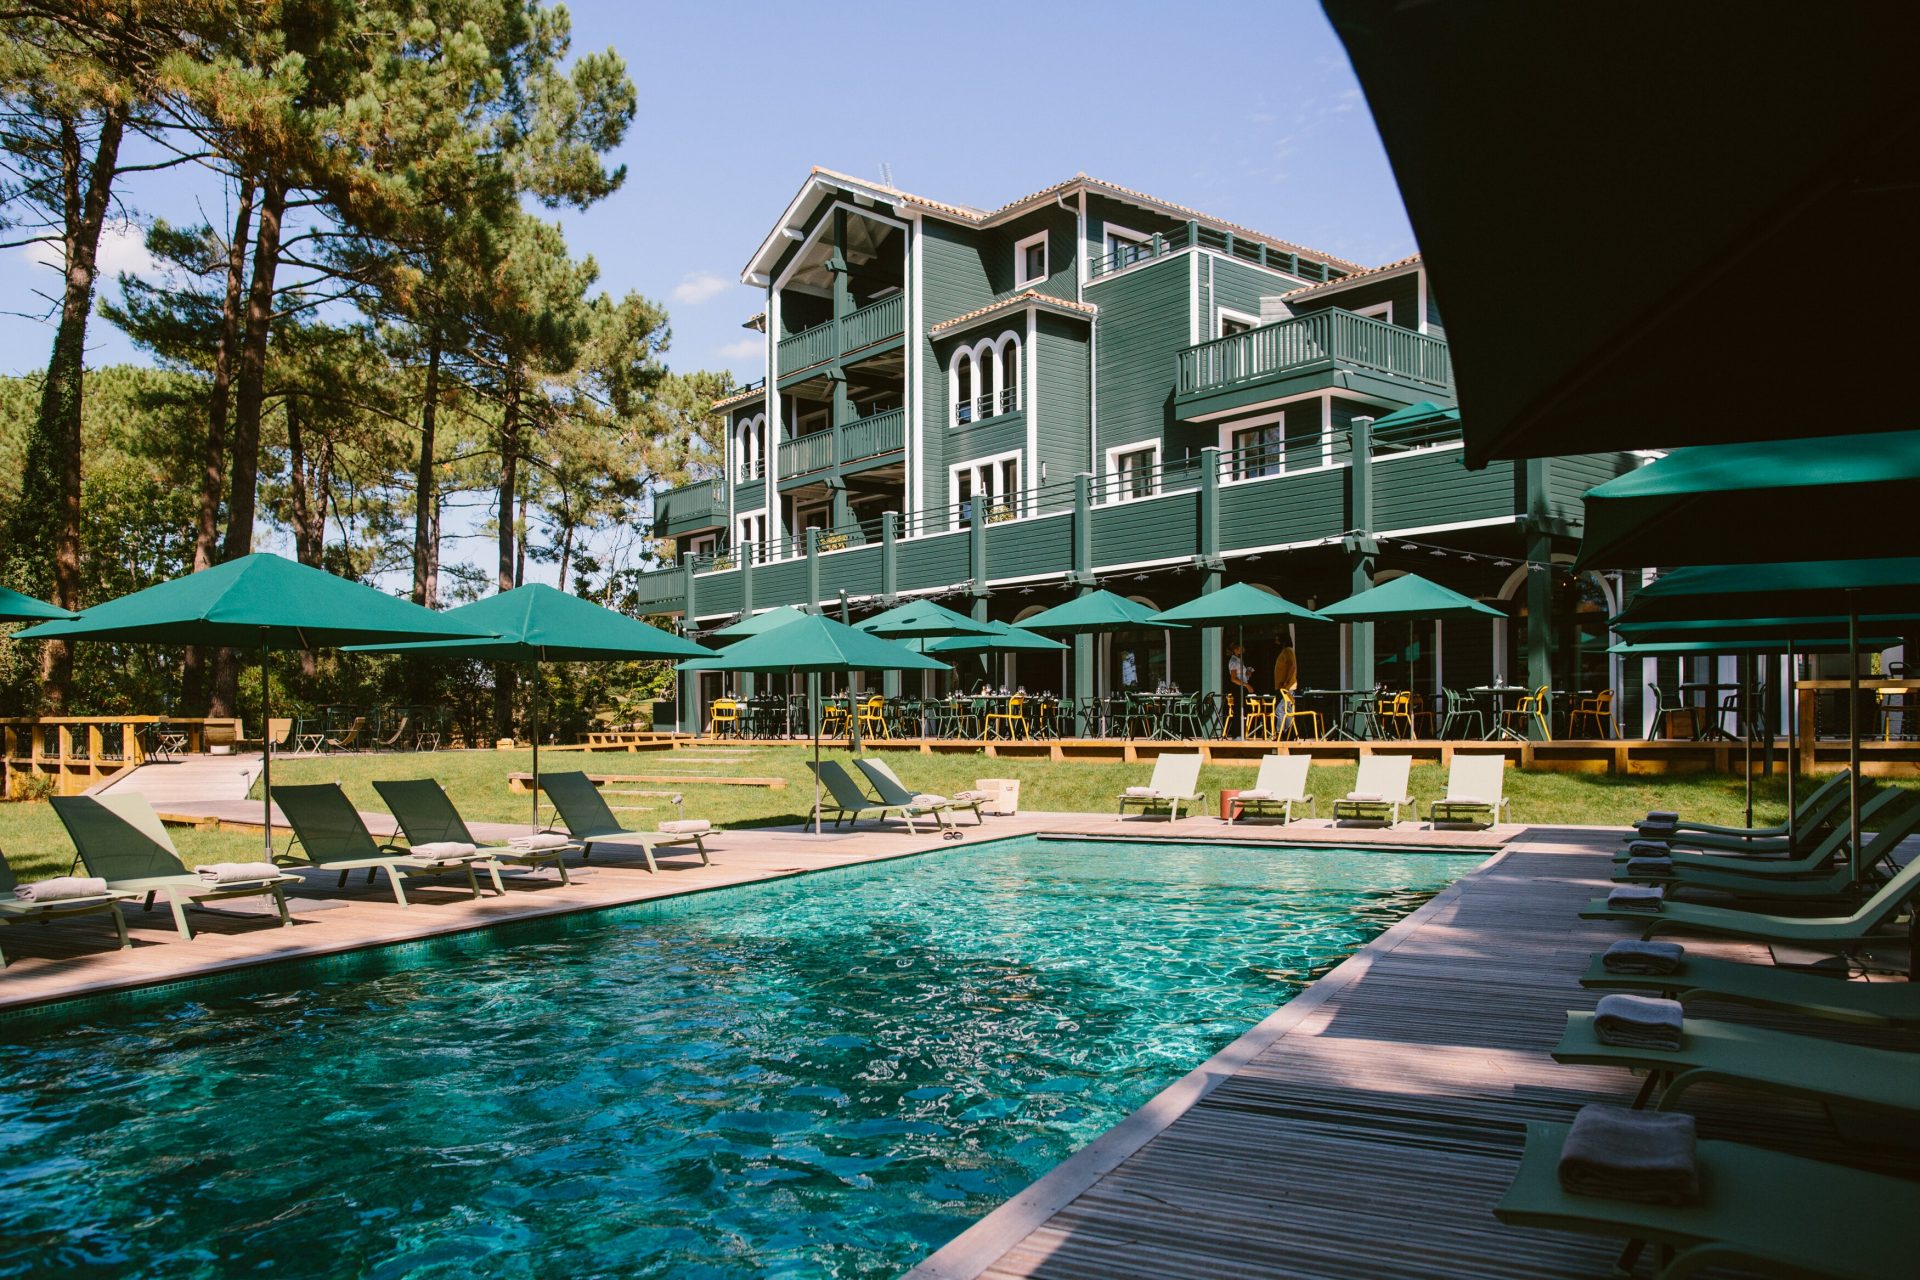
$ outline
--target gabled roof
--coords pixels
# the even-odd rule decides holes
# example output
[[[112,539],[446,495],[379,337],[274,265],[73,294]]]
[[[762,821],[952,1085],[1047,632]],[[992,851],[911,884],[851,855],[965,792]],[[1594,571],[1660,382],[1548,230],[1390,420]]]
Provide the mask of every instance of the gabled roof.
[[[1033,306],[1081,318],[1089,318],[1098,312],[1094,305],[1059,298],[1032,290],[1027,290],[929,326],[929,336],[936,336],[942,333],[1003,311],[1024,309]]]
[[[754,383],[734,391],[714,401],[711,408],[716,411],[741,403],[757,399],[764,399],[766,392],[765,380],[761,379]]]
[[[1289,299],[1346,288],[1355,284],[1412,272],[1421,269],[1423,265],[1421,254],[1415,253],[1399,260],[1371,268],[1358,269],[1335,280],[1313,284],[1285,292],[1279,296]]]
[[[898,210],[902,205],[969,226],[987,228],[1015,218],[1068,194],[1083,190],[1152,209],[1172,217],[1196,220],[1258,243],[1325,262],[1350,273],[1362,270],[1357,263],[1263,233],[1152,195],[1090,177],[1084,172],[990,210],[931,199],[886,184],[815,166],[781,218],[741,274],[750,284],[754,275],[767,273],[789,239],[783,231],[803,221],[830,185],[851,191],[856,198]]]

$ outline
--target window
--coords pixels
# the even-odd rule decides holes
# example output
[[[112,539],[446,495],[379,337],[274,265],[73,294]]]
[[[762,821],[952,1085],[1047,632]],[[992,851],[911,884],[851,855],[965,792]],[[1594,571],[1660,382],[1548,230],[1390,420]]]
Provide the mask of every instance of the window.
[[[994,458],[962,464],[953,468],[950,473],[957,526],[970,526],[976,514],[986,523],[995,523],[1015,518],[1017,514],[1020,474],[1019,454],[1015,453]]]
[[[1042,282],[1050,275],[1048,259],[1048,234],[1044,230],[1015,243],[1015,288],[1021,288]]]
[[[1222,308],[1219,313],[1219,337],[1226,337],[1248,331],[1261,325],[1258,318]]]
[[[1108,483],[1105,501],[1125,501],[1152,496],[1157,491],[1160,445],[1156,442],[1142,442],[1135,444],[1117,446],[1108,450]]]
[[[689,556],[713,556],[718,550],[718,535],[714,532],[691,537],[688,541],[686,551]]]
[[[1354,314],[1359,316],[1378,319],[1389,323],[1393,323],[1393,305],[1391,300],[1371,306],[1354,309]]]
[[[763,510],[739,516],[737,520],[737,544],[744,547],[750,547],[764,542],[767,538],[767,517]]]
[[[1104,237],[1105,251],[1110,263],[1107,270],[1116,271],[1151,257],[1151,240],[1148,236],[1120,227],[1110,225],[1105,228]]]
[[[765,414],[758,414],[737,424],[734,442],[736,480],[743,482],[762,478],[765,473]]]
[[[1282,423],[1275,421],[1233,431],[1230,438],[1232,450],[1232,475],[1234,479],[1247,479],[1279,474],[1284,464],[1284,444]]]
[[[803,413],[799,416],[796,435],[809,435],[829,429],[831,424],[831,410],[821,409]]]
[[[983,339],[971,347],[957,350],[950,359],[949,376],[952,410],[951,427],[963,427],[1023,408],[1022,345],[1019,336],[1010,330],[995,338]]]

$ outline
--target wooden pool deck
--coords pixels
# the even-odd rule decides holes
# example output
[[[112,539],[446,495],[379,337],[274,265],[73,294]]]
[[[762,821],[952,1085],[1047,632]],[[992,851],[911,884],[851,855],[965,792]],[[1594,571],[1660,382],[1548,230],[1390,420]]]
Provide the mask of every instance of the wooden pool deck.
[[[1571,1008],[1591,1008],[1596,998],[1576,982],[1594,952],[1630,932],[1626,926],[1578,920],[1576,910],[1604,890],[1614,840],[1603,833],[1530,829],[1490,865],[1459,881],[1214,1058],[922,1263],[911,1280],[1036,1277],[1048,1280],[1218,1280],[1222,1277],[1606,1277],[1619,1244],[1570,1234],[1505,1229],[1491,1216],[1518,1163],[1528,1120],[1566,1120],[1585,1102],[1629,1102],[1639,1081],[1620,1070],[1556,1065],[1548,1055]],[[1726,1089],[1696,1093],[1702,1136],[1731,1138],[1920,1177],[1920,1143],[1911,1131],[1884,1146],[1848,1148],[1821,1107]],[[1794,1020],[1703,1002],[1695,1012],[1782,1027]],[[1763,947],[1687,941],[1696,950],[1765,963]],[[1842,1031],[1823,1023],[1820,1033],[1920,1049],[1920,1037]]]

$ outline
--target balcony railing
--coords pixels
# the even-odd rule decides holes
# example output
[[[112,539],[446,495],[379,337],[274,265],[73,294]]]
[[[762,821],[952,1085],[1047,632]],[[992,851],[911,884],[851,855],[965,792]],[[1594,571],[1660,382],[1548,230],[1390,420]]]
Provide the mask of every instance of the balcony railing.
[[[718,479],[693,482],[658,494],[655,499],[656,527],[663,536],[676,536],[687,531],[709,527],[724,521],[726,509],[726,494],[724,482]]]
[[[1113,249],[1092,259],[1089,266],[1089,279],[1098,279],[1137,264],[1197,247],[1316,283],[1337,279],[1348,273],[1329,264],[1224,231],[1189,223],[1138,242],[1117,240]]]
[[[780,475],[784,479],[830,468],[834,462],[833,442],[834,434],[832,430],[821,430],[783,441],[780,445]]]
[[[1188,395],[1215,391],[1276,376],[1334,366],[1366,369],[1412,383],[1440,389],[1452,388],[1452,371],[1445,341],[1390,323],[1338,309],[1326,309],[1203,343],[1179,352],[1177,394]]]
[[[831,360],[838,355],[859,350],[904,332],[905,312],[905,295],[897,293],[832,321],[808,328],[783,338],[778,345],[778,366],[781,375]]]
[[[1018,388],[1008,387],[996,393],[991,392],[957,402],[954,406],[955,424],[964,426],[1018,411],[1020,406]]]
[[[846,463],[898,451],[904,448],[905,424],[905,408],[896,408],[865,417],[839,427],[840,443],[840,461]]]

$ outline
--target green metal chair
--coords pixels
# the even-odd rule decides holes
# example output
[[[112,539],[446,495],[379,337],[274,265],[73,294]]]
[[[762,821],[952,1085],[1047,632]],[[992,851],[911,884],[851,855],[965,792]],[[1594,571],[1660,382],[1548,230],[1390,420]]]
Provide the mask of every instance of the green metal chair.
[[[678,846],[692,845],[705,866],[711,861],[704,844],[705,826],[690,823],[687,830],[646,832],[630,829],[617,819],[594,783],[583,771],[543,774],[539,782],[571,838],[581,846],[583,860],[589,857],[595,844],[636,847],[641,851],[650,872],[658,873],[656,850],[671,848],[684,853]]]
[[[377,872],[385,871],[398,906],[409,907],[403,883],[411,877],[464,876],[473,898],[481,896],[475,865],[489,869],[496,893],[505,893],[496,868],[480,854],[451,858],[429,858],[380,845],[369,832],[354,806],[337,783],[285,785],[274,789],[273,799],[294,833],[282,858],[291,862],[296,845],[306,865],[339,873],[338,885],[344,888],[352,871],[365,869],[371,885]]]
[[[440,843],[466,844],[486,854],[490,861],[506,861],[528,866],[553,865],[562,884],[571,882],[563,855],[575,845],[533,849],[481,842],[474,836],[437,780],[425,779],[376,781],[372,784],[401,829],[411,848]]]
[[[33,923],[45,924],[55,919],[98,913],[108,913],[115,928],[119,948],[124,949],[131,947],[121,906],[123,900],[139,896],[134,892],[110,890],[105,894],[76,898],[66,898],[47,901],[25,901],[12,896],[18,882],[4,855],[0,852],[0,926]],[[0,951],[0,968],[8,963],[4,951]]]

